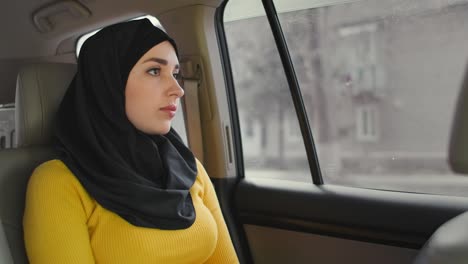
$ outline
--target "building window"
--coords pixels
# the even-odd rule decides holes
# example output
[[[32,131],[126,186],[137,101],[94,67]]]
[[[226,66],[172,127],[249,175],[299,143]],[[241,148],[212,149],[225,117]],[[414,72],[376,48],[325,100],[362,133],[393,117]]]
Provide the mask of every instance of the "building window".
[[[379,132],[379,128],[378,111],[376,105],[363,105],[357,107],[356,114],[356,135],[358,141],[367,142],[374,142],[378,141]]]
[[[364,92],[369,92],[380,96],[381,90],[384,86],[381,72],[383,72],[382,66],[382,62],[377,54],[378,38],[377,39],[378,25],[375,23],[363,24],[343,27],[338,30],[338,34],[342,40],[339,52],[342,58],[342,62],[339,67],[342,72],[341,78],[345,85],[343,89],[350,89],[353,95],[358,95]]]
[[[10,148],[14,148],[16,147],[15,144],[15,129],[13,129],[10,133]]]
[[[245,124],[246,126],[246,136],[249,137],[254,137],[254,124],[255,124],[253,119],[251,117],[247,117]]]

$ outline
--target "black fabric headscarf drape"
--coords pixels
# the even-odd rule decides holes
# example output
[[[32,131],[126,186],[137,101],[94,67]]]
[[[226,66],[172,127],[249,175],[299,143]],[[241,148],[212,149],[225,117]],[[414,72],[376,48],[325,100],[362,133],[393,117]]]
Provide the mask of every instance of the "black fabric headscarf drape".
[[[149,50],[157,44],[167,40],[177,49],[173,40],[164,32],[151,24],[148,18],[117,24],[104,28],[85,42],[78,59],[78,70],[65,95],[58,113],[55,133],[56,145],[60,153],[59,157],[75,175],[90,195],[103,207],[116,213],[133,225],[161,229],[182,229],[190,227],[195,219],[195,212],[189,191],[196,178],[197,170],[194,156],[172,128],[167,135],[148,135],[136,129],[128,119],[125,112],[125,88],[129,73],[138,60]]]

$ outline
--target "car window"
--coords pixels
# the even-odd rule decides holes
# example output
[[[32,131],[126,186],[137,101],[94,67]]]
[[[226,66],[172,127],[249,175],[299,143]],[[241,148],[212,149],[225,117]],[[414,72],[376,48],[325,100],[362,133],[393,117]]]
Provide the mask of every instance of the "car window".
[[[258,10],[259,14],[247,19],[228,21],[224,24],[237,99],[237,103],[242,141],[245,172],[246,177],[286,178],[293,180],[311,181],[310,171],[308,166],[305,149],[300,130],[298,121],[280,58],[277,52],[273,36],[264,11],[251,5],[249,10]],[[230,1],[225,12],[229,12]],[[249,4],[254,6],[254,0]],[[261,3],[257,3],[261,8]]]
[[[353,1],[299,1],[274,0],[282,30],[289,49],[312,131],[323,177],[324,183],[378,189],[464,196],[468,196],[468,179],[451,172],[447,162],[449,136],[456,98],[459,91],[468,57],[468,32],[461,25],[468,25],[468,0],[438,1],[385,0]],[[268,88],[281,90],[284,83],[284,73],[278,70],[272,76],[264,73],[281,67],[277,50],[261,8],[243,17],[240,12],[245,1],[232,0],[226,7],[225,29],[231,61],[239,111],[245,162],[251,159],[246,140],[250,127],[260,126],[260,121],[253,119],[249,112],[242,119],[242,113],[250,101],[265,101],[273,105],[262,114],[273,117],[264,129],[270,133],[276,133],[275,142],[267,142],[269,149],[283,146],[282,153],[298,150],[295,144],[282,144],[292,139],[302,140],[298,127],[290,124],[297,122],[293,113],[289,115],[280,107],[283,97],[270,93],[271,99],[262,95]],[[293,157],[277,155],[274,164],[292,164],[295,170],[308,170],[306,154]],[[298,175],[285,172],[282,177],[288,180],[310,181],[310,174]],[[259,133],[257,141],[266,143],[265,134]],[[250,174],[246,165],[246,177],[256,177],[261,174]],[[256,152],[258,159],[265,159],[265,153]]]
[[[0,149],[12,148],[15,147],[15,130],[14,103],[10,104],[0,104]]]

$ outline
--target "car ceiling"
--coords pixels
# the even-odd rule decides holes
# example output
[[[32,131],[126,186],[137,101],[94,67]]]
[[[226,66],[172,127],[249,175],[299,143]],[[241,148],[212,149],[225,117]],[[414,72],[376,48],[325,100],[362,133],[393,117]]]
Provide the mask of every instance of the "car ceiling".
[[[82,35],[104,26],[143,15],[150,14],[157,17],[169,11],[179,8],[196,5],[203,5],[217,7],[222,0],[131,0],[64,0],[60,1],[40,0],[20,0],[18,1],[2,1],[0,11],[0,30],[2,37],[0,44],[0,104],[10,103],[14,102],[17,71],[26,64],[39,61],[63,61],[67,62],[75,60],[75,52],[76,40]],[[74,18],[73,16],[61,16],[55,21],[53,30],[47,33],[41,33],[36,27],[33,21],[34,12],[50,5],[64,2],[74,2],[83,6],[92,13],[89,17]]]
[[[68,2],[66,1],[34,0],[22,0],[20,1],[3,1],[0,13],[0,31],[3,36],[0,45],[0,60],[52,56],[62,53],[68,53],[74,50],[74,45],[76,37],[100,27],[148,13],[156,16],[173,9],[187,6],[201,4],[215,7],[220,4],[221,0],[170,0],[172,1],[160,0],[153,1],[145,0],[85,0],[75,1],[84,6],[91,11],[91,17],[80,18],[76,19],[70,16],[61,18],[57,23],[53,31],[48,33],[40,33],[33,23],[32,14],[41,8],[57,2]]]

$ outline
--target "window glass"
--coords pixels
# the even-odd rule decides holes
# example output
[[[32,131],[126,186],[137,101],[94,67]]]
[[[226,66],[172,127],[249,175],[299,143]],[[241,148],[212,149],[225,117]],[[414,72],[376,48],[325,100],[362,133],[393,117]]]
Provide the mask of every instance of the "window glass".
[[[0,104],[0,149],[11,148],[15,147],[15,119],[14,115],[15,113],[14,104]]]
[[[274,0],[275,5],[281,7],[279,17],[299,81],[313,132],[325,183],[381,189],[415,192],[468,196],[468,179],[452,173],[447,162],[447,152],[450,132],[456,98],[462,83],[465,66],[468,61],[468,31],[461,25],[468,25],[468,0],[441,1],[385,0],[354,1],[314,7],[285,8],[293,2],[282,0]]]
[[[12,148],[16,147],[15,138],[15,95],[18,71],[29,61],[24,59],[0,59],[0,82],[2,86],[0,93],[0,149],[7,148]]]
[[[246,177],[263,177],[311,182],[311,177],[301,133],[282,64],[264,11],[260,1],[239,1],[234,0],[228,2],[225,12],[224,24],[235,88],[242,140],[243,153]]]
[[[398,0],[340,1],[274,0],[278,15],[292,58],[312,129],[322,172],[324,183],[378,189],[464,196],[468,196],[468,178],[452,173],[447,162],[448,143],[456,99],[463,80],[464,69],[468,61],[468,33],[462,25],[468,25],[468,0],[441,1],[435,0],[420,1]],[[247,70],[251,62],[246,59],[245,49],[254,49],[262,60],[277,56],[275,44],[268,27],[260,25],[261,8],[251,8],[245,18],[240,11],[253,4],[240,0],[230,0],[232,6],[237,3],[238,7],[226,10],[225,24],[241,118],[242,140],[251,135],[255,122],[242,117],[242,102],[246,96],[242,94],[241,89],[264,91],[265,81],[277,86],[285,79],[283,73],[272,76],[265,75],[264,71],[281,65],[278,59],[275,63],[263,64],[262,71],[256,71],[256,82],[245,83],[255,71]],[[274,145],[297,138],[302,142],[296,115],[285,115],[286,132],[275,143],[265,142]],[[300,164],[294,168],[308,170],[304,153],[290,159],[291,164]],[[295,147],[291,144],[284,144],[284,153]],[[309,177],[297,177],[298,180],[310,181]],[[259,42],[263,44],[261,49],[256,48]],[[290,179],[290,175],[284,174],[285,179]],[[259,142],[265,141],[260,135]]]

